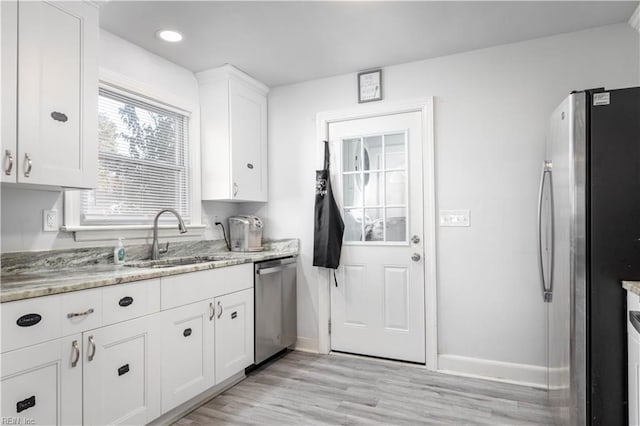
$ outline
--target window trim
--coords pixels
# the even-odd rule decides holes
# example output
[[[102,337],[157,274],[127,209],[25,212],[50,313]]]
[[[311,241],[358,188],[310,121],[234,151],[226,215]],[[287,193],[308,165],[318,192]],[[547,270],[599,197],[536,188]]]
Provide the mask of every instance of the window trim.
[[[188,138],[189,160],[187,165],[189,172],[190,204],[190,215],[191,223],[187,225],[188,233],[180,234],[176,225],[159,225],[159,233],[160,237],[179,237],[190,238],[202,236],[207,226],[202,223],[201,196],[201,189],[199,107],[197,100],[191,100],[150,85],[138,81],[112,71],[100,67],[99,72],[99,86],[141,101],[187,116],[188,120]],[[97,241],[110,240],[120,237],[128,239],[152,239],[153,224],[145,225],[80,225],[80,195],[78,191],[65,191],[63,204],[64,212],[64,224],[59,229],[64,232],[73,232],[75,241]]]

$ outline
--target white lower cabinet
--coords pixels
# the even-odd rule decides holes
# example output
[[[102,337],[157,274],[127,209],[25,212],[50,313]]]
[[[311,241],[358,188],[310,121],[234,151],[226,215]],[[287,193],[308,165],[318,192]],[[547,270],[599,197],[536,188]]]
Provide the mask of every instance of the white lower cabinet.
[[[144,425],[239,373],[254,362],[254,298],[252,265],[245,264],[171,277],[31,299],[3,304],[1,312],[2,331],[0,388],[2,397],[0,417],[6,424],[85,425]]]
[[[213,300],[195,303],[161,312],[162,338],[162,369],[161,373],[162,391],[162,412],[165,413],[201,393],[214,385],[214,364],[213,360],[214,346],[214,309]]]
[[[215,298],[216,311],[215,328],[215,371],[216,385],[254,363],[254,292],[253,288]]]
[[[82,423],[82,384],[81,335],[77,334],[21,349],[5,353],[1,356],[1,380],[2,410],[0,414],[4,424],[13,420],[13,424],[62,425],[76,425]]]
[[[84,423],[88,425],[123,424],[146,424],[160,415],[160,367],[161,357],[158,324],[160,313],[93,330],[83,333],[84,345],[84,364],[83,393]]]

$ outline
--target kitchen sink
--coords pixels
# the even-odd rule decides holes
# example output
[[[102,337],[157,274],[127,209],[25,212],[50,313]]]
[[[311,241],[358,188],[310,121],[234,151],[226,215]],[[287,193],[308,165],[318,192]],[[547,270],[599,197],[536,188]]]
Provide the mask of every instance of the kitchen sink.
[[[189,265],[204,263],[229,259],[229,257],[223,255],[217,256],[202,256],[178,258],[172,258],[153,260],[147,260],[127,263],[123,266],[141,268],[166,268]]]

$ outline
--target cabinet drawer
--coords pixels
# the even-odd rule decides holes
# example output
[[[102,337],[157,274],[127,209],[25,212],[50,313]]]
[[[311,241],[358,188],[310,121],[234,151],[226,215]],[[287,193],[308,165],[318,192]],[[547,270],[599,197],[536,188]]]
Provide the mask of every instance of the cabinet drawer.
[[[160,307],[160,279],[144,280],[137,283],[131,283],[107,287],[103,288],[103,309],[104,313],[103,324],[106,325],[115,323],[142,316],[159,311]]]
[[[1,307],[2,329],[1,349],[3,353],[8,351],[61,337],[61,305],[59,295],[50,296],[5,303]]]
[[[102,289],[90,289],[63,294],[60,296],[61,302],[61,309],[60,316],[62,324],[62,334],[63,336],[102,326]],[[49,300],[48,296],[45,300]]]
[[[164,310],[198,301],[223,295],[246,289],[253,288],[253,262],[239,265],[172,276],[161,278],[161,309]]]

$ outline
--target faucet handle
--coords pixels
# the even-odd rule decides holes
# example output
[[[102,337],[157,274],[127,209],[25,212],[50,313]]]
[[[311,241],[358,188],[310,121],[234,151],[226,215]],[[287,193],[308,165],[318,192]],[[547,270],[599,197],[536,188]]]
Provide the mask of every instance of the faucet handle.
[[[169,242],[166,242],[165,247],[163,248],[159,248],[159,252],[160,254],[164,254],[168,252],[169,246]]]

